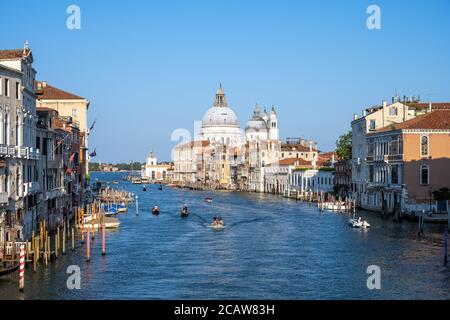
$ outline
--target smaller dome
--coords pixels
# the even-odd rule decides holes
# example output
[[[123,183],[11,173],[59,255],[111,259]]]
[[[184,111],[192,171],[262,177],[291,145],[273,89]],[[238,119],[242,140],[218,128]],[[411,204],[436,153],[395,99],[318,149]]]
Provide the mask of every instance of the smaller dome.
[[[258,105],[256,105],[253,116],[247,123],[246,131],[247,130],[253,130],[258,131],[263,130],[267,130],[267,124],[263,117],[261,115]]]

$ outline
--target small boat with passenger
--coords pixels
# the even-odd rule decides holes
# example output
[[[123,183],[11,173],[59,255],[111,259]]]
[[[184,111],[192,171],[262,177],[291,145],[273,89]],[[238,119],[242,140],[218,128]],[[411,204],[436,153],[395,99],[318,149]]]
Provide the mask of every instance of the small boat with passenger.
[[[350,219],[348,224],[354,228],[358,228],[365,229],[372,227],[371,226],[366,220],[362,220],[360,216],[358,219]]]
[[[184,205],[182,209],[181,209],[179,214],[180,214],[181,217],[185,217],[189,216],[188,208],[187,205]]]
[[[154,215],[158,215],[160,214],[160,210],[158,206],[154,206],[152,209],[152,214]]]
[[[210,226],[213,230],[220,231],[224,229],[225,227],[225,225],[223,219],[220,217],[214,217],[213,220],[212,224]]]
[[[205,202],[208,203],[212,203],[213,202],[213,198],[211,197],[207,197],[206,199],[205,197]]]

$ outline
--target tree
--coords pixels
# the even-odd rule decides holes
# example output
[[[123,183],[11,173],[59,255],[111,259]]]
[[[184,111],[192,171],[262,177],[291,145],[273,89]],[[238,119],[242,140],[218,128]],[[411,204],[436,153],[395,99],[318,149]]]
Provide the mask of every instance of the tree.
[[[350,160],[352,157],[352,131],[349,131],[349,132],[345,134],[340,136],[336,142],[336,152],[339,157],[344,160]]]

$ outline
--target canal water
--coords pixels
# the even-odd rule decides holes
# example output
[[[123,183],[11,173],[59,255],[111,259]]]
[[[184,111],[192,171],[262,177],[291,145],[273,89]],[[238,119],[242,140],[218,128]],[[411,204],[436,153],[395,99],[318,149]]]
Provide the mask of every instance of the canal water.
[[[18,273],[0,278],[0,299],[450,299],[450,269],[443,266],[443,226],[426,226],[424,239],[418,241],[416,224],[408,222],[398,224],[379,218],[376,214],[361,212],[357,215],[367,219],[373,226],[368,231],[355,230],[348,226],[348,216],[343,214],[319,213],[317,207],[275,196],[222,192],[213,193],[164,188],[161,192],[156,185],[148,186],[148,192],[143,192],[141,186],[122,181],[122,174],[92,173],[92,180],[109,181],[118,180],[120,186],[139,195],[139,216],[132,205],[128,214],[120,214],[121,229],[107,232],[107,256],[101,257],[101,237],[97,236],[93,243],[90,263],[85,263],[85,249],[78,241],[75,254],[69,253],[47,267],[41,265],[38,273],[33,273],[32,266],[26,268],[26,286],[23,294],[18,291]],[[367,267],[374,264],[381,268],[381,290],[368,290],[367,285]],[[68,290],[66,283],[69,276],[66,272],[69,265],[78,265],[81,271],[81,290]],[[222,216],[227,226],[224,231],[213,231],[208,226],[214,216]],[[193,214],[187,218],[181,218],[176,214],[185,201]],[[161,215],[156,218],[150,214],[152,205],[160,205]],[[210,196],[214,198],[213,204],[204,203],[204,198]]]

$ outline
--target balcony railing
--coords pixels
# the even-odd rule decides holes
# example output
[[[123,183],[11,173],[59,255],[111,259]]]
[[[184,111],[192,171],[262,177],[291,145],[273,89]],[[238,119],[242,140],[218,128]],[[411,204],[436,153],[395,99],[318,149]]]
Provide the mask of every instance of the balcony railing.
[[[367,156],[366,161],[369,162],[384,162],[397,161],[401,161],[403,160],[403,156],[402,154],[400,155],[375,155]]]

